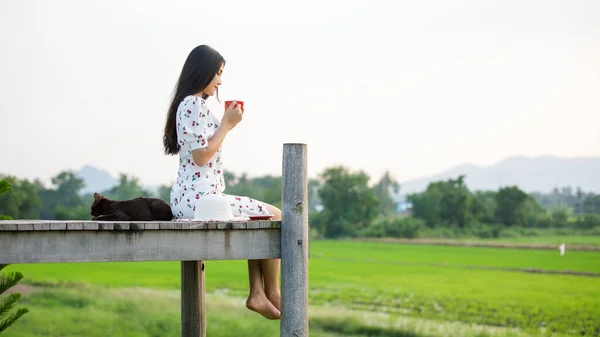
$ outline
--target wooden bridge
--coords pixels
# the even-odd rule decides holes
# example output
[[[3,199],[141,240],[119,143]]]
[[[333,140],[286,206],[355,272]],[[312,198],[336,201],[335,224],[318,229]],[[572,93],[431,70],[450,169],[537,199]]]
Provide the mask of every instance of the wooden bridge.
[[[206,336],[204,260],[236,260],[281,258],[281,313],[280,336],[308,336],[308,254],[307,149],[305,144],[283,144],[282,194],[282,221],[218,222],[123,222],[77,221],[21,220],[0,221],[0,264],[136,261],[181,261],[181,336],[186,337]]]

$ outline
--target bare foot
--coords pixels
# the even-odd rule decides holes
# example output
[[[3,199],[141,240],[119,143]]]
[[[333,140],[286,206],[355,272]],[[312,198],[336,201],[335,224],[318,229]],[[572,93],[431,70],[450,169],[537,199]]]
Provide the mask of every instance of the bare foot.
[[[266,296],[267,298],[270,302],[277,310],[281,310],[280,305],[280,293],[278,289],[277,291],[273,292],[270,291],[266,291]]]
[[[259,295],[252,295],[247,299],[246,304],[247,308],[260,314],[266,318],[271,320],[275,320],[280,319],[280,310],[274,307],[274,305],[268,300],[264,294]]]

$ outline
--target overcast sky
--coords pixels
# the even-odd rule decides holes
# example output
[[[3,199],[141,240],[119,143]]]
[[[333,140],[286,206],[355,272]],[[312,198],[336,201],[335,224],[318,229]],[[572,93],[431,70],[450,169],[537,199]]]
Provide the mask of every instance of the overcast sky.
[[[170,96],[188,52],[199,44],[208,44],[220,51],[227,60],[220,92],[221,100],[238,98],[245,101],[245,117],[224,141],[224,161],[228,171],[253,175],[280,174],[283,142],[308,143],[309,173],[312,178],[332,165],[344,165],[353,170],[365,170],[375,181],[387,169],[400,181],[436,173],[465,162],[488,166],[512,155],[600,156],[600,0],[440,1],[312,1],[160,1],[60,1],[0,0],[0,172],[24,178],[48,178],[65,169],[77,170],[86,164],[108,170],[111,174],[126,173],[139,177],[143,184],[170,184],[176,177],[178,158],[162,154],[162,133]],[[223,110],[214,97],[211,101],[214,110]]]

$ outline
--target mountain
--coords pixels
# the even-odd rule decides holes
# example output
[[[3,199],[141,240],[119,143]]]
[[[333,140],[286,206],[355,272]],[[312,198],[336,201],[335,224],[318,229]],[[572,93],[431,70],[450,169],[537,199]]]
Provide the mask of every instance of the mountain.
[[[118,185],[118,179],[111,176],[107,171],[103,170],[88,165],[84,165],[76,174],[77,176],[84,180],[85,185],[80,194],[85,194],[104,191]]]
[[[498,190],[501,186],[515,185],[527,192],[541,192],[546,193],[557,187],[569,186],[574,188],[578,187],[587,192],[600,193],[600,157],[580,158],[564,158],[552,156],[529,157],[519,156],[514,156],[503,160],[491,166],[484,167],[471,164],[464,164],[435,175],[411,180],[401,183],[401,195],[424,191],[430,182],[455,178],[462,174],[466,176],[465,181],[470,190]]]
[[[463,164],[432,176],[401,182],[400,195],[396,198],[401,199],[407,194],[424,191],[430,182],[455,178],[462,174],[466,176],[466,183],[470,190],[498,190],[500,186],[515,185],[527,192],[550,192],[553,188],[569,186],[573,188],[580,187],[587,192],[600,193],[600,157],[582,158],[564,158],[552,156],[529,157],[513,156],[487,167],[470,164]],[[82,194],[105,191],[118,184],[118,179],[110,175],[107,171],[86,165],[81,168],[77,175],[83,179],[86,185]],[[158,186],[142,185],[145,189],[154,192],[158,189]]]
[[[84,180],[85,185],[81,192],[82,195],[96,192],[101,193],[119,184],[119,180],[106,171],[89,165],[85,165],[75,174],[79,177]],[[159,186],[147,185],[141,185],[145,190],[153,193],[157,193]]]

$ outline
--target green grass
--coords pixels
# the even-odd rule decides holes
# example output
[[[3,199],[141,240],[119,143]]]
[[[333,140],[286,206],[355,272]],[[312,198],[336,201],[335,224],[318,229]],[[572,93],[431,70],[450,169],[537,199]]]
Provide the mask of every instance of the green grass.
[[[52,337],[83,336],[89,337],[114,336],[141,337],[146,336],[178,336],[180,327],[180,307],[179,292],[171,290],[157,290],[141,288],[127,288],[111,289],[81,284],[70,284],[69,287],[49,287],[25,296],[24,303],[32,311],[2,334],[7,337],[28,337],[39,336]],[[310,337],[369,336],[411,337],[424,336],[462,336],[466,337],[485,336],[529,336],[518,330],[407,318],[377,313],[351,311],[338,307],[325,307],[311,306],[309,315]],[[207,297],[207,335],[225,337],[242,335],[250,337],[279,336],[279,321],[269,321],[244,308],[243,299],[209,293]]]
[[[510,271],[470,269],[462,266],[481,266],[600,272],[600,252],[585,252],[567,251],[566,256],[559,256],[558,251],[520,249],[503,249],[332,241],[313,241],[310,247],[314,258],[309,261],[310,305],[334,305],[357,310],[445,322],[460,322],[522,329],[535,334],[545,330],[581,335],[600,336],[600,278],[594,277],[526,273]],[[113,287],[143,287],[165,289],[179,289],[179,262],[143,262],[139,263],[93,263],[14,265],[6,269],[21,271],[26,277],[26,282],[36,284],[47,282],[84,282],[96,285]],[[233,296],[245,296],[247,291],[247,267],[245,261],[208,261],[206,265],[207,291],[225,289]],[[446,262],[447,266],[433,265]]]
[[[559,250],[533,250],[497,248],[448,246],[432,245],[412,245],[388,243],[379,243],[347,241],[312,241],[311,246],[311,255],[316,259],[326,259],[347,260],[369,262],[379,262],[417,264],[446,264],[450,266],[481,266],[501,268],[534,268],[560,271],[565,270],[600,273],[600,252],[578,251],[571,251],[567,250],[565,256],[560,256]]]
[[[110,336],[133,337],[147,337],[180,336],[180,304],[177,292],[164,292],[135,289],[106,290],[101,288],[82,285],[71,285],[71,289],[63,288],[49,289],[28,295],[24,303],[31,311],[6,331],[6,337],[32,337],[36,336],[59,337],[75,336],[98,337]],[[278,322],[267,321],[233,306],[224,306],[218,300],[207,303],[207,335],[212,336],[237,337],[242,330],[249,336],[278,336]]]

